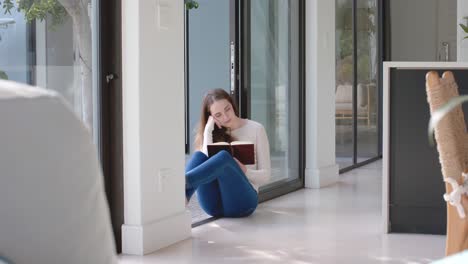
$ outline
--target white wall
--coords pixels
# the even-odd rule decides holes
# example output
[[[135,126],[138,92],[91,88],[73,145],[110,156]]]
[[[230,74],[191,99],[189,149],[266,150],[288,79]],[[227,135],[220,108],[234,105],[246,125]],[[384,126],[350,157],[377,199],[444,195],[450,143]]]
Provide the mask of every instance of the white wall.
[[[183,1],[164,0],[144,1],[124,0],[122,4],[123,74],[123,128],[124,150],[124,211],[125,223],[122,228],[122,247],[123,253],[140,255],[148,253],[189,237],[191,230],[191,222],[190,213],[185,210],[185,201],[184,188],[185,184],[184,171],[185,160],[184,119],[184,12]]]
[[[338,180],[338,166],[335,161],[335,45],[335,1],[323,0],[311,0],[306,2],[306,96],[307,100],[306,117],[306,158],[305,185],[309,188],[317,188],[334,183]]]
[[[391,61],[436,61],[436,48],[435,29],[437,28],[436,13],[436,0],[392,0],[390,3],[391,39]],[[418,10],[417,14],[414,10]]]
[[[457,5],[456,0],[390,0],[391,40],[391,61],[437,61],[442,42],[448,42],[450,47],[450,55],[449,60],[453,61],[456,59],[457,47],[455,24],[455,17]]]
[[[457,41],[458,45],[457,52],[457,61],[468,61],[468,39],[463,40],[464,37],[468,35],[468,34],[463,31],[458,24],[462,23],[463,24],[468,25],[467,19],[463,19],[463,17],[468,16],[468,1],[464,0],[458,0],[457,3]]]
[[[456,61],[457,57],[457,31],[456,27],[457,15],[457,0],[438,0],[437,5],[438,28],[437,35],[438,42],[437,42],[439,50],[441,47],[443,42],[448,42],[450,50],[449,51],[449,61]]]

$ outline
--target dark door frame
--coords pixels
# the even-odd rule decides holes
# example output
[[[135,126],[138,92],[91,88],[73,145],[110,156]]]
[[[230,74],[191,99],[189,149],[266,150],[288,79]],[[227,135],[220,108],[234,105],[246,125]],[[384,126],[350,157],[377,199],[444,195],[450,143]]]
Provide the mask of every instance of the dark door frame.
[[[385,8],[383,0],[376,0],[377,10],[377,48],[378,65],[377,80],[378,85],[376,93],[378,104],[377,110],[378,112],[377,116],[378,120],[378,138],[377,155],[374,157],[361,162],[357,162],[358,150],[358,130],[357,107],[357,101],[358,97],[357,92],[358,79],[357,72],[358,59],[357,26],[357,12],[358,0],[352,0],[352,17],[353,39],[353,114],[353,150],[352,165],[340,169],[338,173],[343,173],[370,163],[382,158],[382,80],[383,52],[384,46],[383,42],[384,34],[383,30],[384,16],[384,8]]]
[[[99,144],[101,162],[103,170],[106,195],[110,210],[110,214],[117,252],[121,253],[121,228],[124,223],[124,197],[123,174],[123,147],[122,124],[122,57],[121,52],[122,48],[121,23],[121,0],[101,0],[99,3],[99,16],[97,28],[98,32],[98,52],[99,56],[98,61],[98,68],[99,101],[101,105],[100,112],[101,125],[99,136]]]

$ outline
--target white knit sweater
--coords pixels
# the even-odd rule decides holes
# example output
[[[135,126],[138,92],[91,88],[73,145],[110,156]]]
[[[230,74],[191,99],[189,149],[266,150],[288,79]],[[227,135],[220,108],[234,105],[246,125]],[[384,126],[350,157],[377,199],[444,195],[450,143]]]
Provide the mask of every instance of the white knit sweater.
[[[246,165],[247,170],[246,175],[249,181],[257,192],[260,186],[269,182],[271,175],[271,171],[270,150],[267,135],[264,128],[260,123],[247,119],[245,124],[237,129],[231,130],[231,135],[235,140],[242,141],[249,141],[254,143],[256,163],[252,165]],[[204,135],[202,150],[203,153],[207,154],[207,144],[213,143],[212,134],[209,133]]]

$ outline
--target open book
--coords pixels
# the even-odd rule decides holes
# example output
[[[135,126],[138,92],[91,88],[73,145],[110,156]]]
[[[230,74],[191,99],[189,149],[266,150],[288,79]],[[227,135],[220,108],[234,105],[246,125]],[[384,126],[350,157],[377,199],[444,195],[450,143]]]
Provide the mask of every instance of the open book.
[[[242,141],[234,141],[230,143],[224,142],[218,142],[207,145],[208,155],[210,157],[222,150],[225,150],[238,160],[245,165],[255,164],[255,160],[254,145],[252,142]]]

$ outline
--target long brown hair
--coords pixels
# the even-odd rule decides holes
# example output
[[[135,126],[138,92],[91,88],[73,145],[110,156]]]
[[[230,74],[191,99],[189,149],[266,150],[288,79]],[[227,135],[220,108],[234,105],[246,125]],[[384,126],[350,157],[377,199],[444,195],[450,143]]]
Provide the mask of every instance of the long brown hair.
[[[203,136],[205,127],[210,115],[211,115],[210,110],[211,105],[215,102],[224,99],[228,101],[232,106],[235,114],[239,117],[237,107],[233,100],[227,92],[223,89],[218,88],[216,89],[210,90],[204,95],[202,103],[200,120],[198,126],[196,134],[195,139],[194,145],[197,150],[201,149],[203,142]],[[234,139],[229,133],[225,127],[219,128],[215,125],[213,132],[213,142],[219,142],[223,141],[228,142],[232,142]]]

